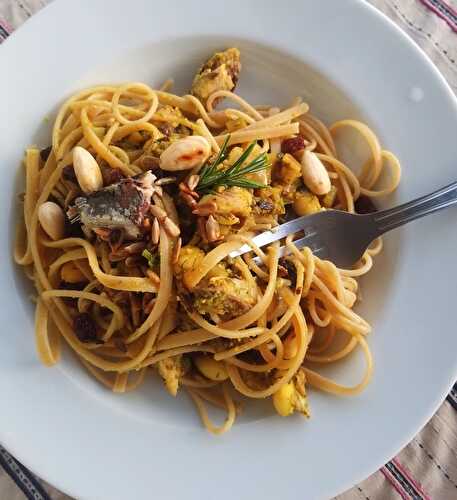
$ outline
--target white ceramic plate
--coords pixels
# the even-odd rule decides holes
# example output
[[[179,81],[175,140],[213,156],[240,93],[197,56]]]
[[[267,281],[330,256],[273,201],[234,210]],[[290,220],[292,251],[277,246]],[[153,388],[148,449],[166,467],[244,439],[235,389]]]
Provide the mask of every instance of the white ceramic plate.
[[[47,146],[49,124],[42,119],[53,114],[58,103],[76,89],[99,82],[142,80],[154,85],[173,75],[182,91],[189,87],[194,68],[214,50],[235,44],[242,49],[244,67],[238,92],[257,103],[286,103],[297,94],[305,95],[315,112],[327,120],[360,115],[374,126],[385,146],[397,153],[403,164],[403,181],[396,195],[385,204],[404,201],[456,180],[457,140],[457,102],[445,82],[421,51],[387,19],[361,0],[299,0],[287,2],[232,0],[223,4],[211,1],[81,0],[74,2],[60,0],[38,14],[0,47],[0,107],[3,127],[0,136],[0,250],[2,277],[0,288],[0,323],[3,327],[0,354],[0,441],[33,471],[78,498],[105,499],[198,499],[328,498],[366,477],[403,447],[435,411],[457,374],[457,342],[453,309],[457,290],[455,210],[418,222],[386,237],[386,249],[363,284],[363,313],[375,326],[369,340],[375,356],[376,368],[373,382],[359,398],[344,399],[316,393],[311,394],[312,419],[275,417],[269,405],[251,403],[231,433],[218,439],[204,432],[187,397],[169,398],[157,382],[151,381],[138,392],[123,396],[111,394],[95,383],[69,355],[56,369],[43,368],[36,358],[33,339],[33,313],[24,283],[10,256],[17,207],[18,167],[24,147],[33,142]],[[361,370],[357,356],[332,371],[344,380],[353,382]]]

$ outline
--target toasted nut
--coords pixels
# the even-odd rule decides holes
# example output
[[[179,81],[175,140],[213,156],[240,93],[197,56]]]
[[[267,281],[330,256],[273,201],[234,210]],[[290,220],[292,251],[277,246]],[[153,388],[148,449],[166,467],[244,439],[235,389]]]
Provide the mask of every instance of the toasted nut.
[[[154,285],[159,286],[160,284],[160,278],[155,272],[150,269],[147,269],[146,272],[147,275],[150,280]]]
[[[198,231],[201,237],[204,241],[208,241],[208,238],[206,232],[206,222],[204,218],[202,217],[198,217],[197,220],[197,225]]]
[[[331,182],[327,170],[315,153],[305,150],[301,163],[302,169],[302,175],[303,181],[310,191],[317,195],[325,195],[331,190]]]
[[[190,176],[187,182],[187,186],[189,187],[190,191],[194,191],[198,184],[200,179],[199,175],[194,174]]]
[[[151,170],[159,167],[159,159],[153,156],[149,155],[143,155],[139,161],[141,166],[146,170]]]
[[[41,204],[38,210],[38,219],[43,229],[52,240],[58,240],[64,238],[65,218],[64,212],[61,207],[55,203],[50,201]]]
[[[169,236],[174,237],[178,237],[180,234],[180,230],[178,226],[168,217],[167,217],[161,222],[163,225],[163,227]]]
[[[156,245],[159,243],[160,237],[160,229],[159,222],[157,218],[154,218],[153,223],[151,229],[151,240],[152,244]]]
[[[187,170],[196,167],[201,167],[211,154],[211,147],[208,141],[203,136],[189,136],[174,142],[160,155],[160,166],[162,170],[171,171],[176,171]]]
[[[73,162],[75,174],[82,191],[87,194],[99,190],[103,187],[103,179],[101,170],[94,157],[85,149],[77,145],[73,150]]]
[[[292,359],[296,357],[298,350],[297,339],[295,335],[293,334],[289,334],[283,343],[284,350],[284,354],[283,355],[285,359]]]
[[[84,275],[80,270],[74,263],[70,261],[64,264],[61,268],[60,272],[61,278],[64,282],[69,283],[79,283],[87,281]]]
[[[165,177],[160,179],[155,182],[155,186],[160,186],[168,184],[170,184],[176,181],[176,178],[174,177]]]
[[[167,217],[167,214],[165,210],[156,205],[151,205],[150,207],[150,211],[152,214],[154,216],[161,221]]]
[[[124,247],[125,251],[129,254],[133,255],[134,254],[138,254],[142,252],[145,249],[146,245],[144,242],[136,242],[128,245]]]
[[[294,410],[293,403],[294,387],[292,381],[280,387],[273,395],[273,404],[278,414],[282,416],[287,416],[293,413]]]
[[[228,374],[224,363],[220,361],[216,361],[212,356],[208,355],[199,355],[193,359],[196,366],[201,373],[207,378],[213,381],[223,381],[228,379]]]
[[[190,195],[186,193],[182,192],[181,191],[181,196],[185,202],[189,207],[193,209],[197,204],[197,201]]]
[[[217,241],[220,236],[220,229],[219,224],[216,220],[212,215],[210,215],[207,220],[205,227],[207,236],[208,237],[208,241],[212,242]]]
[[[172,258],[172,264],[177,264],[180,254],[182,245],[182,241],[181,237],[179,237],[173,249]]]
[[[193,210],[192,213],[195,215],[203,216],[207,216],[211,215],[215,213],[217,209],[217,207],[216,203],[210,201],[205,203],[197,205]]]
[[[183,182],[180,182],[179,184],[179,188],[182,193],[191,194],[191,191],[188,185]]]

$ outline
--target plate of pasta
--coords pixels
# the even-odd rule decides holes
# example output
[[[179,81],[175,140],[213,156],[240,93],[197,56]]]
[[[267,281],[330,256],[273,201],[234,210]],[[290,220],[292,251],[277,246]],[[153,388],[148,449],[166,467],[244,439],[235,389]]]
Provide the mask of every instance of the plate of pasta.
[[[297,234],[259,249],[252,238],[295,218],[327,210],[368,213],[454,180],[453,167],[457,152],[452,132],[457,127],[457,103],[446,83],[418,48],[379,13],[361,1],[292,2],[287,12],[275,4],[232,2],[229,10],[217,14],[207,1],[199,7],[172,3],[158,7],[141,0],[124,2],[86,1],[75,4],[61,0],[43,10],[3,46],[0,53],[10,71],[0,83],[0,99],[9,123],[0,137],[3,230],[2,245],[4,280],[0,288],[4,329],[1,388],[7,404],[0,421],[0,439],[27,467],[77,498],[169,498],[213,496],[220,498],[329,498],[367,476],[400,449],[428,419],[457,375],[450,303],[457,290],[452,250],[457,242],[452,213],[441,215],[442,225],[427,221],[376,240],[353,267],[343,269],[294,244]],[[50,69],[37,76],[43,50]],[[369,33],[370,51],[359,44]],[[235,252],[246,244],[251,250],[240,256]],[[288,20],[282,27],[275,22],[280,14]],[[117,36],[128,25],[129,39]],[[42,31],[40,48],[31,42]],[[441,123],[439,137],[431,117]],[[84,40],[77,35],[84,25]]]

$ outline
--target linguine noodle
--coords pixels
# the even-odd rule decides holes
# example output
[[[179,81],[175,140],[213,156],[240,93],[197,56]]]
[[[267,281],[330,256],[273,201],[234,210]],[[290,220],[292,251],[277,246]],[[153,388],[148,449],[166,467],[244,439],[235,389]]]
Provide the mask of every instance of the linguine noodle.
[[[374,362],[366,339],[372,327],[354,311],[359,292],[357,278],[371,270],[375,256],[382,251],[382,240],[377,240],[352,269],[341,269],[314,256],[310,250],[296,248],[292,234],[282,243],[287,246],[287,257],[279,257],[279,242],[261,250],[251,243],[252,236],[281,222],[284,217],[300,215],[298,197],[310,195],[300,176],[288,183],[285,160],[299,164],[302,150],[287,152],[286,141],[296,138],[321,161],[328,173],[334,197],[329,201],[319,194],[311,199],[322,209],[335,208],[355,212],[360,201],[390,194],[400,182],[400,164],[395,156],[381,147],[378,138],[364,123],[345,119],[328,126],[309,113],[309,106],[298,99],[290,108],[280,109],[276,105],[257,107],[226,89],[216,89],[203,99],[196,95],[177,96],[169,92],[173,81],[167,81],[159,91],[139,82],[92,87],[75,94],[62,105],[54,122],[51,151],[46,158],[33,146],[26,151],[23,217],[18,229],[14,257],[36,288],[35,338],[39,359],[49,367],[59,362],[62,338],[86,368],[101,384],[118,393],[136,389],[150,371],[158,372],[173,395],[181,385],[191,396],[206,428],[215,435],[228,431],[236,420],[239,404],[235,402],[238,395],[256,399],[271,397],[280,415],[297,411],[308,415],[306,387],[340,395],[358,394],[370,381]],[[83,194],[72,172],[76,146],[91,152],[105,177],[138,178],[151,170],[157,179],[150,209],[140,222],[140,235],[114,242],[114,230],[81,231],[81,222],[67,220],[62,238],[50,238],[40,218],[40,206],[51,200],[66,214]],[[193,135],[206,139],[212,160],[227,147],[229,161],[254,142],[253,154],[265,154],[270,166],[248,178],[266,186],[252,188],[221,186],[202,195],[192,184],[191,176],[203,175],[203,164],[180,172],[161,172],[164,146]],[[329,379],[310,368],[346,359],[358,348],[366,358],[365,372],[360,382],[350,388]],[[348,126],[365,138],[371,154],[358,176],[340,160],[334,139]],[[228,416],[220,427],[213,425],[206,404],[225,410]],[[245,243],[251,244],[253,251],[233,260],[228,255]],[[231,193],[239,197],[233,209],[221,210]],[[380,189],[375,188],[387,169],[389,184]],[[163,211],[171,222],[153,216]],[[217,108],[223,98],[229,108]],[[247,200],[244,214],[239,208]],[[202,215],[192,214],[200,206]],[[104,177],[104,187],[112,184]],[[258,255],[262,264],[252,261]]]

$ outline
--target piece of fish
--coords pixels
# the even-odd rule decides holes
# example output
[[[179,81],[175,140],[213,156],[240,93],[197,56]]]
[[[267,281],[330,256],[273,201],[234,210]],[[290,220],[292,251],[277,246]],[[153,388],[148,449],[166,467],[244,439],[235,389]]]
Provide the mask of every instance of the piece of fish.
[[[99,228],[110,229],[123,229],[126,237],[130,239],[136,239],[140,234],[140,229],[145,215],[149,209],[154,188],[154,182],[156,177],[149,171],[136,177],[122,179],[116,183],[83,197],[78,197],[66,213],[72,222],[80,222],[86,232]]]

